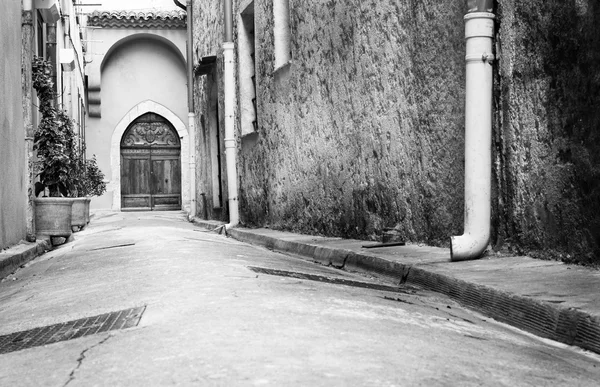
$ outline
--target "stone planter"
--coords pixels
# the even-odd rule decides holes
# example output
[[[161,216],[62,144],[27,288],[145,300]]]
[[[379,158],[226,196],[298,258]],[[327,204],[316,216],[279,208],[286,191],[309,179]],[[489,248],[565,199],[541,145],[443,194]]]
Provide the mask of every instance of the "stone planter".
[[[90,220],[90,209],[91,197],[87,197],[86,200],[86,209],[85,213],[86,219],[86,225],[89,224]]]
[[[71,224],[72,214],[73,198],[51,197],[34,198],[35,208],[35,217],[36,235],[39,237],[47,236],[54,237],[61,237],[68,238],[72,233],[72,222]]]
[[[86,226],[89,221],[89,205],[92,198],[82,197],[77,198],[70,198],[73,202],[72,211],[72,217],[71,224],[73,230],[76,226],[80,230]]]

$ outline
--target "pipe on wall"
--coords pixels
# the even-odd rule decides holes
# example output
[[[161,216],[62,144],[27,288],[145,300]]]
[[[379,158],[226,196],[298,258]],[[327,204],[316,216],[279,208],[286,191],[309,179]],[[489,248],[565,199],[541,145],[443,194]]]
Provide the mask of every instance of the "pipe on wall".
[[[236,155],[237,151],[234,123],[235,91],[234,58],[233,27],[232,21],[233,19],[232,0],[224,0],[224,40],[223,47],[224,71],[223,75],[224,81],[224,97],[225,151],[228,188],[229,218],[229,222],[225,227],[226,230],[239,224],[239,210]]]
[[[187,15],[187,40],[186,44],[187,60],[187,81],[188,85],[187,89],[188,107],[188,128],[190,148],[189,159],[190,189],[190,207],[188,217],[191,222],[194,219],[197,211],[196,188],[196,174],[195,119],[195,111],[193,93],[193,13],[192,0],[187,0],[185,7],[179,0],[174,0],[175,4],[186,11]]]
[[[234,68],[233,58],[234,42],[223,42],[224,69],[224,97],[225,149],[226,164],[228,187],[229,219],[229,223],[224,227],[228,229],[235,226],[239,223],[239,211],[238,194],[237,171],[236,158],[237,148],[234,130],[234,105],[235,91]]]
[[[490,12],[483,12],[479,10],[491,10],[492,1],[486,0],[470,1],[469,0],[469,12],[465,16],[466,60],[466,96],[465,119],[465,188],[464,235],[451,237],[451,261],[461,261],[479,258],[488,246],[490,235],[491,197],[491,154],[493,65],[492,42],[494,34],[494,14]]]

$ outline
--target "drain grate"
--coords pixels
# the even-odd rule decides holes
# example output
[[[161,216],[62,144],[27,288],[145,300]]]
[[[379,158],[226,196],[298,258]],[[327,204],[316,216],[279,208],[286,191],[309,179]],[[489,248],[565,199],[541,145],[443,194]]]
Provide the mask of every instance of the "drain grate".
[[[302,279],[314,281],[348,286],[385,291],[394,292],[398,292],[402,290],[397,287],[379,284],[370,283],[332,277],[296,272],[285,271],[281,270],[248,266],[249,269],[257,273]]]
[[[137,326],[145,310],[146,306],[133,308],[80,319],[32,329],[0,336],[0,354],[3,354],[20,350],[78,338],[103,332],[128,328]]]

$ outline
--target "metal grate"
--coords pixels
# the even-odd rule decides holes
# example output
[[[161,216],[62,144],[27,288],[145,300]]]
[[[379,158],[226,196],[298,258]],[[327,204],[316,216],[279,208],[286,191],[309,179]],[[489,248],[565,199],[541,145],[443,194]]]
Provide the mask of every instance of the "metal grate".
[[[0,354],[3,354],[20,350],[78,338],[103,332],[128,328],[137,326],[145,310],[146,306],[133,308],[80,319],[32,329],[0,336]]]
[[[295,278],[327,283],[363,288],[393,292],[402,292],[402,289],[398,287],[380,284],[370,283],[332,277],[328,277],[319,275],[287,271],[249,266],[249,269],[255,272],[271,275]]]

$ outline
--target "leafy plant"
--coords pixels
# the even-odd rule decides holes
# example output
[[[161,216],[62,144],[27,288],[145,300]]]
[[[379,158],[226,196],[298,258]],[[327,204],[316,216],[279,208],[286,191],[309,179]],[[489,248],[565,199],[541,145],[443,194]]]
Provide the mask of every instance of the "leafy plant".
[[[70,173],[75,166],[79,157],[75,145],[76,141],[73,129],[73,121],[64,111],[57,109],[54,105],[55,94],[51,77],[52,71],[52,64],[39,57],[34,57],[32,64],[33,76],[33,87],[37,92],[40,103],[39,110],[42,117],[34,135],[34,148],[37,152],[38,161],[36,163],[40,183],[49,190],[49,195],[55,197],[72,195],[75,188]]]
[[[95,154],[91,159],[84,160],[80,158],[76,170],[75,188],[76,186],[77,196],[81,197],[92,196],[101,196],[106,190],[106,184],[104,181],[104,175],[97,165]]]

